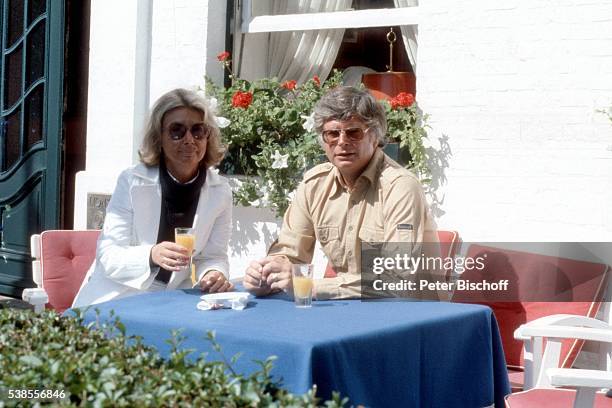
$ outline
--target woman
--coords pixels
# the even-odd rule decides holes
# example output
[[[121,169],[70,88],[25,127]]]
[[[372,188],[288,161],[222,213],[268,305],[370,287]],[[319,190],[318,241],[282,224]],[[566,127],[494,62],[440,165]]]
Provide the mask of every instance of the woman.
[[[139,154],[141,163],[124,170],[119,177],[116,188],[108,205],[103,230],[97,244],[96,260],[90,269],[72,307],[80,307],[149,291],[180,288],[200,287],[202,291],[219,292],[232,290],[233,286],[229,281],[227,249],[232,227],[231,222],[232,194],[226,179],[218,175],[211,167],[220,164],[225,150],[220,141],[220,132],[213,115],[205,100],[192,91],[177,89],[162,95],[153,106]],[[192,283],[188,250],[174,242],[174,227],[194,227],[196,239],[193,260],[197,282]]]

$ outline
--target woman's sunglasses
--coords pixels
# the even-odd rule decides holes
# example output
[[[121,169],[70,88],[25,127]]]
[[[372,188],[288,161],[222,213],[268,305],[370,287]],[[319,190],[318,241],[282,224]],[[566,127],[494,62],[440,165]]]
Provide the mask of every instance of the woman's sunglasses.
[[[210,132],[209,128],[203,123],[195,124],[190,128],[180,123],[172,123],[166,128],[171,139],[175,141],[181,140],[186,134],[188,130],[189,130],[193,138],[197,140],[203,140],[207,138]]]

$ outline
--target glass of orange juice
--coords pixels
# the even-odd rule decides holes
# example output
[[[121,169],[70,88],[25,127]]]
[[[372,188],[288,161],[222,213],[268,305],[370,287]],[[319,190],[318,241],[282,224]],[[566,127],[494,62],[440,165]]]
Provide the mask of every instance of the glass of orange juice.
[[[193,228],[176,227],[175,230],[175,242],[180,245],[184,247],[188,250],[190,255],[189,260],[187,267],[191,272],[191,276],[192,284],[195,284],[196,282],[195,270],[192,265],[192,256],[194,251],[195,243],[195,233]]]
[[[312,264],[296,264],[292,266],[292,278],[294,298],[296,307],[307,308],[312,306],[313,272],[314,268]]]

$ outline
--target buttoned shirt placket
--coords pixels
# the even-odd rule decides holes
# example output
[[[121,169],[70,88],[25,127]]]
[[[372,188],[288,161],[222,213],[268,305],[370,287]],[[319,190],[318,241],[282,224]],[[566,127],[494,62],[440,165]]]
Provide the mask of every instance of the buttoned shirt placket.
[[[344,256],[343,263],[347,265],[349,271],[358,272],[360,269],[358,262],[360,258],[357,253],[360,250],[358,238],[360,221],[364,208],[363,197],[365,192],[365,188],[368,183],[365,178],[361,177],[355,182],[354,188],[350,189],[346,186],[342,186],[343,190],[343,195],[346,199],[347,215],[344,234],[346,234],[344,241]]]

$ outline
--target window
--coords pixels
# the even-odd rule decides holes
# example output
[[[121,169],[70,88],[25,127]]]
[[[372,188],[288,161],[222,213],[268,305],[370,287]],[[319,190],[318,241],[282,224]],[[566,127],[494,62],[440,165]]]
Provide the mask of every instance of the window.
[[[367,67],[379,72],[385,72],[389,63],[389,49],[386,37],[390,27],[394,28],[397,40],[394,44],[393,61],[393,71],[413,72],[411,59],[407,54],[400,27],[414,31],[418,22],[418,6],[395,8],[395,3],[403,3],[397,0],[347,0],[300,2],[305,11],[314,6],[323,11],[300,13],[297,0],[276,3],[272,0],[262,1],[245,0],[237,11],[242,19],[235,27],[234,51],[235,71],[240,77],[250,80],[273,76],[283,79],[304,79],[316,74],[325,78],[333,67],[342,70],[351,66]],[[325,38],[315,38],[317,33],[325,33]],[[278,39],[281,34],[285,36],[280,47]],[[411,46],[416,49],[415,36]],[[275,53],[284,54],[275,59]],[[305,72],[298,73],[298,68]]]

